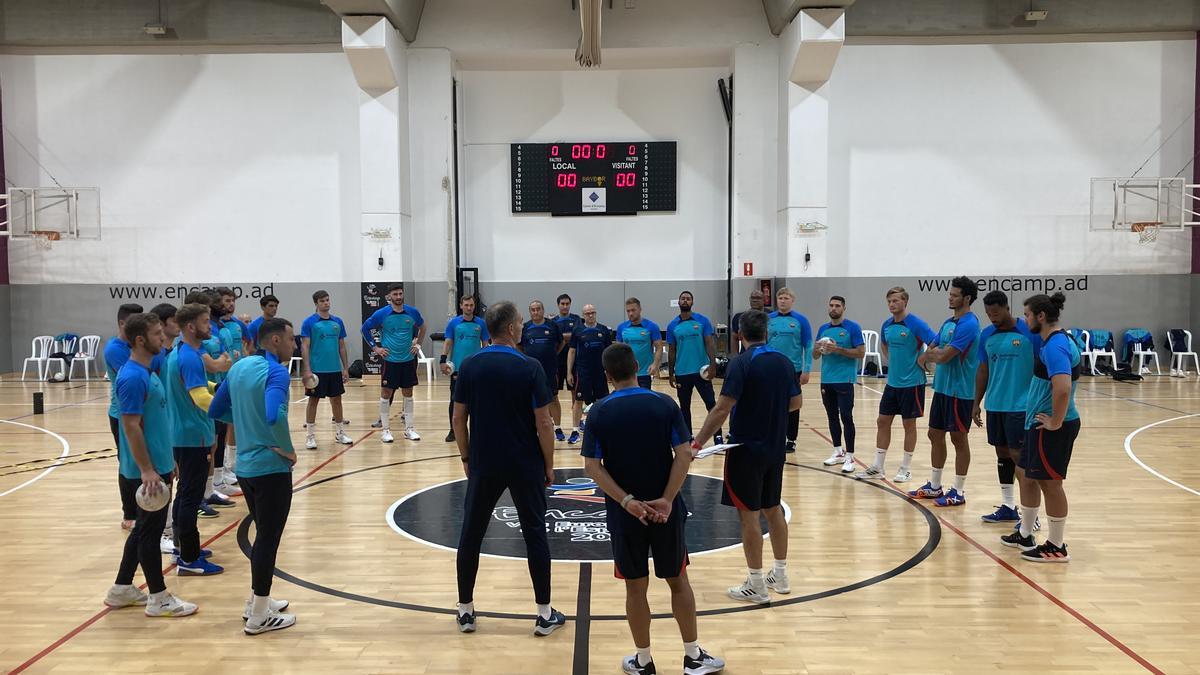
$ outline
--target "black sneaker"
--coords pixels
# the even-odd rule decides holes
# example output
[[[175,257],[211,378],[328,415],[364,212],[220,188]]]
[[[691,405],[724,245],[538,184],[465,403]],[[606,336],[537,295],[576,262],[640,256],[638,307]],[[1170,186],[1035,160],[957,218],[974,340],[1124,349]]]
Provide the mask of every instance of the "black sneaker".
[[[1021,554],[1023,560],[1039,563],[1066,563],[1070,561],[1070,557],[1065,543],[1060,547],[1047,541],[1039,546],[1025,551]]]
[[[718,430],[713,437],[713,443],[716,445],[722,445],[725,441],[722,433]]]
[[[473,633],[476,629],[476,617],[475,613],[464,614],[460,613],[457,618],[458,628],[461,633]]]
[[[685,675],[703,675],[720,672],[725,668],[725,663],[720,659],[709,654],[701,648],[698,658],[694,659],[685,655],[683,663],[684,667],[683,671]]]
[[[796,449],[796,441],[792,440],[788,440],[786,443],[786,447],[785,452],[789,454],[795,453]]]
[[[453,430],[450,430],[447,435],[444,442],[448,443],[455,442],[456,438],[455,434]]]
[[[1011,533],[1000,537],[1001,542],[1005,545],[1010,547],[1019,548],[1023,551],[1029,551],[1037,548],[1036,541],[1032,535],[1022,536],[1018,528]]]
[[[539,615],[535,623],[534,634],[538,636],[547,636],[559,628],[565,625],[566,619],[564,614],[555,609],[551,608],[550,618],[544,619]]]
[[[639,665],[637,654],[624,658],[622,665],[623,672],[628,675],[658,675],[653,660],[644,665]]]
[[[198,507],[198,518],[215,518],[219,516],[216,510],[211,507],[203,500]]]

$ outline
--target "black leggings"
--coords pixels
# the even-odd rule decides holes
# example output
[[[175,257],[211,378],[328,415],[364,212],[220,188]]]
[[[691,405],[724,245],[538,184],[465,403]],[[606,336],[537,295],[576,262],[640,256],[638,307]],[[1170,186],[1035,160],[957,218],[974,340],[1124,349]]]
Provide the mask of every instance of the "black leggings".
[[[135,526],[130,530],[125,543],[118,573],[115,582],[119,585],[132,585],[137,567],[141,566],[150,593],[159,593],[165,590],[159,543],[167,521],[168,508],[165,506],[158,511],[148,512],[136,506]],[[141,479],[132,479],[120,477],[120,486],[123,498],[127,493],[128,498],[136,504],[136,491],[142,483]],[[170,486],[170,475],[161,475],[164,484]]]
[[[277,553],[290,510],[292,499],[292,476],[290,472],[251,477],[239,477],[239,483],[251,518],[255,525],[256,533],[251,553],[252,588],[256,596],[269,596],[271,588]]]
[[[800,417],[800,410],[789,411],[788,421],[787,440],[795,443],[798,437]],[[801,388],[801,381],[802,373],[796,372],[796,379],[797,387]]]
[[[472,475],[468,480],[464,518],[457,555],[457,575],[459,603],[465,604],[473,601],[473,593],[478,571],[480,552],[488,524],[492,519],[495,505],[507,488],[516,508],[527,551],[527,562],[537,604],[549,604],[551,596],[551,561],[545,522],[545,515],[547,502],[543,474],[531,474],[521,476],[493,475],[484,476]]]
[[[216,419],[215,424],[216,444],[213,459],[214,467],[221,468],[224,466],[224,459],[226,444],[226,440],[229,424]]]
[[[834,447],[842,447],[843,428],[845,437],[845,452],[854,453],[855,435],[856,431],[853,416],[854,395],[853,384],[821,384],[821,391],[822,402],[827,414],[831,437]]]
[[[451,374],[449,388],[450,386],[450,399],[448,409],[448,414],[450,422],[450,430],[453,431],[453,421],[454,399],[455,386],[457,381],[458,374],[457,370]]]
[[[128,521],[134,521],[137,517],[137,507],[135,498],[133,493],[127,493],[122,487],[120,482],[121,478],[118,473],[118,486],[122,508],[122,519]],[[115,448],[119,450],[119,427],[120,423],[119,419],[110,416],[109,420]]]
[[[676,382],[678,386],[677,394],[680,407],[683,414],[685,423],[692,432],[691,404],[693,388],[698,392],[707,410],[711,410],[716,404],[712,382],[702,378],[699,373],[684,375],[676,375]],[[718,429],[715,433],[720,434],[722,430]]]
[[[198,508],[205,495],[208,471],[210,447],[175,447],[174,452],[179,477],[177,491],[173,504],[174,538],[182,561],[195,562],[200,554],[200,539],[198,527]]]

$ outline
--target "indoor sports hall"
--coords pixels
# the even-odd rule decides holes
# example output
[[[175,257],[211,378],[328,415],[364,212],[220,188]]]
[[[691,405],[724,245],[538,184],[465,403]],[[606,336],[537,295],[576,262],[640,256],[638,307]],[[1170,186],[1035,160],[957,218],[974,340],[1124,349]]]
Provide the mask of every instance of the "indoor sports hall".
[[[4,0],[0,8],[0,511],[0,672],[499,673],[1200,673],[1200,465],[1192,463],[1200,427],[1200,76],[1200,10],[1194,0]]]

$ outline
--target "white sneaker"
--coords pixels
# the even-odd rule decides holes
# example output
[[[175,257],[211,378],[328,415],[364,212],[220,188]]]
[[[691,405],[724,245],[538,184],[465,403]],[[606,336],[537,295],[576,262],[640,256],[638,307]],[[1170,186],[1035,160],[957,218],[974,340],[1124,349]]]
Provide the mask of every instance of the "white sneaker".
[[[241,496],[242,492],[239,488],[225,482],[223,477],[219,482],[214,475],[214,481],[213,485],[214,489],[214,493],[223,498],[227,499],[234,496]]]
[[[228,486],[236,485],[238,481],[238,478],[233,468],[226,466],[223,470],[223,482]]]
[[[384,429],[381,434],[381,441],[384,443],[390,443],[394,442],[394,438],[390,429]]]
[[[419,441],[421,438],[417,432],[414,427],[409,426],[405,428],[404,436],[407,440],[414,441]]]
[[[898,483],[902,483],[906,482],[910,480],[912,475],[910,470],[902,468],[898,470],[893,479],[893,482]]]
[[[169,555],[173,555],[175,548],[172,536],[165,536],[160,539],[160,553]]]
[[[146,606],[145,614],[150,617],[181,617],[193,614],[199,609],[196,604],[180,600],[165,590],[158,599],[149,601]]]
[[[765,585],[760,589],[755,589],[748,578],[742,585],[728,589],[728,594],[732,599],[745,601],[757,604],[765,604],[769,602],[769,598]]]
[[[306,438],[305,447],[307,449],[317,449],[317,441],[315,435],[310,433]]]
[[[872,465],[865,470],[855,474],[855,478],[862,480],[877,480],[885,478],[883,470]]]
[[[764,577],[765,584],[767,588],[781,594],[786,594],[790,593],[790,584],[786,570],[775,570],[773,567]]]
[[[845,454],[844,451],[839,451],[835,449],[829,457],[822,462],[826,466],[833,466],[844,461]]]
[[[244,626],[244,632],[249,635],[255,635],[267,632],[288,628],[296,623],[296,619],[295,615],[283,613],[274,610],[270,610],[261,620],[251,616],[246,622]]]
[[[114,584],[109,590],[104,601],[105,605],[112,608],[122,608],[130,606],[143,606],[147,604],[148,596],[134,585],[123,586]]]
[[[280,612],[287,608],[290,603],[286,600],[282,600],[271,598],[269,598],[269,612]],[[244,611],[242,617],[244,621],[248,621],[251,614],[252,600],[248,599],[245,604]]]
[[[335,435],[335,442],[341,444],[353,444],[353,440],[347,435],[342,431],[338,430]]]
[[[847,456],[841,468],[841,473],[845,474],[849,474],[854,472],[856,468],[856,465],[853,459]]]

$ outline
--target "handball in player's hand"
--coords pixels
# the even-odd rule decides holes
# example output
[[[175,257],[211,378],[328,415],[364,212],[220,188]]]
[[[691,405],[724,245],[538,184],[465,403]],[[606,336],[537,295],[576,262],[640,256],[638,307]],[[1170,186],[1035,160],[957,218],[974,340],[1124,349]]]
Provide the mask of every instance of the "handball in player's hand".
[[[835,345],[834,340],[828,337],[823,337],[817,341],[817,349],[823,354],[830,353]]]
[[[702,379],[707,380],[712,380],[714,375],[712,365],[704,365],[700,370],[700,375]]]
[[[152,482],[147,482],[144,477],[142,484],[137,489],[135,496],[137,504],[144,510],[148,512],[155,512],[165,508],[170,499],[170,495],[166,485],[162,480],[155,476]]]
[[[303,377],[302,381],[305,388],[309,390],[316,389],[319,383],[319,379],[315,375],[311,373],[306,373]]]

